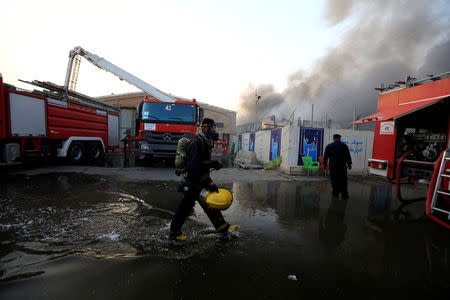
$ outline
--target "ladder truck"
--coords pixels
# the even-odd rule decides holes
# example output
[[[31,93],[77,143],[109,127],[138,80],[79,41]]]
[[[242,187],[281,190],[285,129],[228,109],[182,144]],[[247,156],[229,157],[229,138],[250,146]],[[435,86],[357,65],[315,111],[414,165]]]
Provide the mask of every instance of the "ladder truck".
[[[87,51],[80,47],[76,47],[69,53],[69,60],[66,74],[65,85],[68,91],[75,90],[80,63],[80,57],[82,57],[99,68],[115,75],[121,79],[133,85],[147,94],[141,103],[137,106],[136,123],[136,129],[135,138],[138,144],[138,153],[140,157],[157,158],[155,157],[175,159],[177,143],[179,139],[184,138],[192,139],[197,133],[197,127],[203,117],[203,109],[201,109],[195,99],[191,100],[172,96],[159,90],[153,86],[145,82],[117,66],[98,56]]]

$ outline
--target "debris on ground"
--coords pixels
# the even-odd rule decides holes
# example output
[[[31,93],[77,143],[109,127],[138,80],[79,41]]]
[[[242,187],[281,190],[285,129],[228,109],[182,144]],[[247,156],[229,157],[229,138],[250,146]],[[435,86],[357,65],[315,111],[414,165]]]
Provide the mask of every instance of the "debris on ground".
[[[239,167],[247,170],[256,170],[263,169],[263,166],[262,165],[250,164],[240,163],[242,164],[238,164]]]

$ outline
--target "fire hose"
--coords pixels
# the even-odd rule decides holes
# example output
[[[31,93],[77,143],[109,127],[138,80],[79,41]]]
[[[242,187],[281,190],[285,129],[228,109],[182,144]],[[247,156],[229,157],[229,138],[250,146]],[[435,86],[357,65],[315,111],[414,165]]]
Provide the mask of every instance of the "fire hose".
[[[401,174],[401,167],[403,160],[413,152],[413,150],[409,150],[406,152],[397,160],[396,165],[396,189],[397,199],[401,201],[402,202],[406,201],[402,199],[400,184]]]

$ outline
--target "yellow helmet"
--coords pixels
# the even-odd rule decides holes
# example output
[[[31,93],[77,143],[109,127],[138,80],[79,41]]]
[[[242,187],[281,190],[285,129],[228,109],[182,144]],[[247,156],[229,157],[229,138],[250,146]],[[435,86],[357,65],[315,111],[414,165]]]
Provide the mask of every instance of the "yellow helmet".
[[[228,189],[218,188],[219,192],[218,193],[214,192],[210,192],[205,189],[201,190],[200,196],[201,200],[205,201],[206,203],[210,208],[224,210],[228,209],[231,206],[233,198],[231,193]]]

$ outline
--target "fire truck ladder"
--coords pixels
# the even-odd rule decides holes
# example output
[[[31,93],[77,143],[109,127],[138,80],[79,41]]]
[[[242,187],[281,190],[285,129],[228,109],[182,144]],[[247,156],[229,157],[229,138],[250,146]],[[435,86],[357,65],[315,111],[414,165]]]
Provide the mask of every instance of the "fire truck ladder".
[[[73,91],[77,90],[76,89],[77,82],[80,66],[81,61],[81,57],[78,55],[77,54],[74,58],[73,64],[71,69],[70,70],[71,74],[70,75],[70,80],[69,85],[70,83],[69,89]]]
[[[447,164],[450,160],[450,148],[443,152],[442,159],[441,158],[440,167],[437,176],[432,196],[431,203],[429,207],[429,216],[431,217],[435,211],[439,212],[447,216],[447,220],[450,221],[450,210],[447,208],[437,207],[437,201],[439,197],[448,198],[450,197],[450,190],[447,189],[450,187],[442,187],[442,182],[443,178],[450,178],[450,169],[447,169]],[[446,227],[450,228],[450,224],[446,225],[439,222]]]
[[[67,95],[69,90],[75,91],[76,83],[80,64],[79,61],[81,56],[85,58],[89,62],[101,69],[111,73],[133,85],[147,94],[163,102],[174,102],[177,100],[173,96],[159,90],[155,87],[133,75],[104,59],[79,47],[75,47],[69,54],[69,58],[64,86],[68,90]]]

